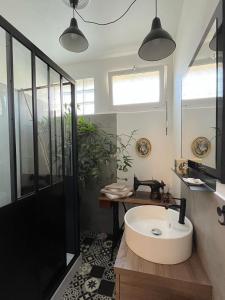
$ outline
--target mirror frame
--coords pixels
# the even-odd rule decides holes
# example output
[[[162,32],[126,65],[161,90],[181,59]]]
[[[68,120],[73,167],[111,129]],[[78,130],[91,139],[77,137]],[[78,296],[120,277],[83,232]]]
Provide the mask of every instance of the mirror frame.
[[[189,160],[188,163],[189,168],[193,169],[199,178],[206,178],[210,177],[218,179],[223,183],[225,183],[225,39],[222,39],[222,50],[223,56],[222,60],[223,68],[223,94],[220,102],[218,96],[216,96],[216,126],[221,133],[218,138],[217,134],[216,145],[216,168],[213,168],[203,164],[204,163],[199,163]],[[225,0],[221,0],[218,5],[206,29],[191,61],[188,67],[192,66],[206,38],[214,22],[217,21],[218,26],[218,19],[222,20],[222,36],[225,36],[225,23],[224,25],[225,17],[224,19],[225,13]],[[181,104],[181,153],[183,148],[183,122],[182,124],[183,118],[183,107]]]

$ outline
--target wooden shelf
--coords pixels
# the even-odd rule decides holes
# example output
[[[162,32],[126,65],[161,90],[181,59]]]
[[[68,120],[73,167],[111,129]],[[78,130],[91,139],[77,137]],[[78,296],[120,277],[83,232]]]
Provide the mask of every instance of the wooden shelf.
[[[185,180],[184,182],[184,178],[189,178],[187,177],[196,178],[193,174],[188,174],[187,176],[183,176],[180,174],[175,171],[177,170],[172,169],[172,170],[181,180],[191,191],[206,192],[215,192],[215,189],[211,187],[205,183],[201,185],[194,185],[188,184]],[[216,179],[212,179],[213,180],[213,184],[215,187],[216,183]]]
[[[138,205],[151,205],[164,206],[167,204],[171,204],[175,203],[175,200],[171,199],[170,198],[168,202],[164,202],[163,200],[154,200],[149,198],[150,193],[149,192],[145,192],[138,191],[136,194],[130,197],[117,199],[112,199],[112,200],[103,195],[100,195],[99,200],[101,208],[102,207],[107,207],[107,204],[111,205],[111,203],[116,202],[131,204]]]

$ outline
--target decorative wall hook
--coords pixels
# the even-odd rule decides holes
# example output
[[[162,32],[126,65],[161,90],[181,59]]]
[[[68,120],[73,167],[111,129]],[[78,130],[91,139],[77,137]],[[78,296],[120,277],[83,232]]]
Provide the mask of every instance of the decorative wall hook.
[[[218,207],[217,206],[217,211],[218,217],[219,215],[221,217],[222,215],[223,221],[218,220],[219,223],[223,226],[225,226],[225,204],[222,208]]]

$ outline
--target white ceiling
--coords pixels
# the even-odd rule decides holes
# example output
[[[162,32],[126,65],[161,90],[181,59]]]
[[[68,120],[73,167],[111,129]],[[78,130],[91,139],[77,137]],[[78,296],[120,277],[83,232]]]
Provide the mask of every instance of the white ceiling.
[[[116,24],[102,27],[90,24],[86,24],[77,17],[79,27],[87,37],[90,45],[88,50],[82,54],[71,53],[63,49],[59,44],[58,39],[62,32],[69,26],[72,10],[64,4],[63,0],[0,0],[0,9],[1,15],[5,18],[51,58],[60,65],[83,61],[99,59],[114,56],[119,56],[137,53],[139,47],[142,41],[150,29],[155,10],[155,0],[138,0],[124,18]],[[80,12],[84,18],[100,22],[106,22],[116,18],[124,12],[133,0],[91,0],[90,4]],[[180,13],[182,8],[183,0],[158,0],[158,13],[161,19],[163,26],[175,39],[179,22]]]

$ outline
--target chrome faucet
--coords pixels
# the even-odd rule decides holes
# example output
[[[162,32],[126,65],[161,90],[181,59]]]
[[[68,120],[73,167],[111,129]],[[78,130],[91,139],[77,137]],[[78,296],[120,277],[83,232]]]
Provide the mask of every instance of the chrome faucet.
[[[179,211],[179,221],[177,221],[181,224],[185,224],[185,220],[186,208],[186,199],[184,198],[173,198],[171,199],[178,200],[180,201],[180,205],[176,204],[167,204],[169,205],[165,206],[165,209],[179,209],[180,213]]]

